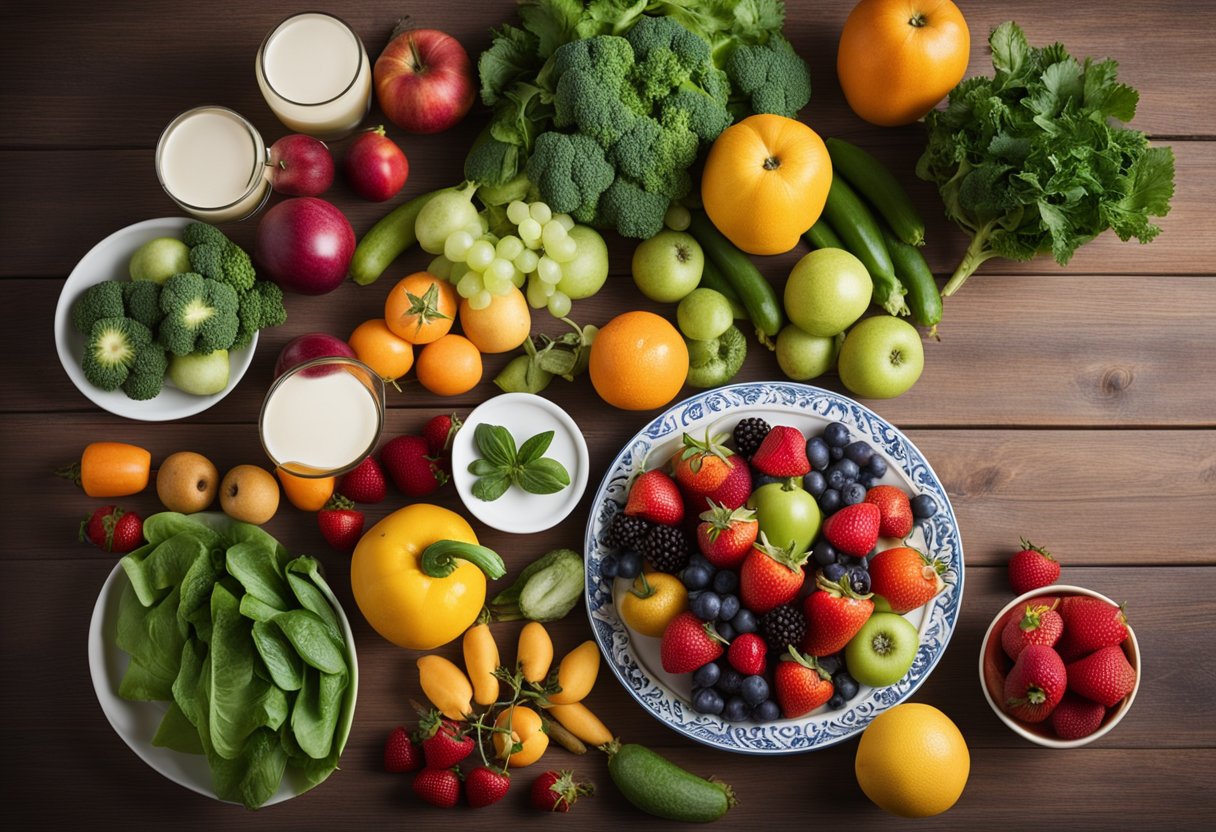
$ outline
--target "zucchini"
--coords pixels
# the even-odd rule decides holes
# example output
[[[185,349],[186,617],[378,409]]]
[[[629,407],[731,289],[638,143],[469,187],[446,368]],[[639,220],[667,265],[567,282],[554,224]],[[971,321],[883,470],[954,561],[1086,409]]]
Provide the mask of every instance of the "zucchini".
[[[396,258],[417,242],[415,226],[418,215],[425,204],[440,191],[434,191],[416,197],[398,206],[374,224],[357,244],[349,269],[349,275],[358,285],[367,285],[376,281]]]
[[[942,300],[934,277],[919,249],[895,238],[889,229],[883,228],[884,239],[891,257],[896,275],[907,291],[906,300],[913,319],[919,325],[932,328],[930,334],[936,338],[936,326],[942,318]]]
[[[625,797],[638,808],[657,817],[684,822],[709,822],[719,819],[737,802],[730,787],[726,784],[699,777],[677,766],[649,749],[637,744],[620,745],[616,740],[603,747],[609,755],[609,773],[614,783]]]
[[[833,166],[833,170],[845,179],[875,207],[891,227],[895,237],[906,244],[919,247],[924,244],[925,225],[906,192],[887,167],[866,151],[848,142],[835,138],[829,138],[825,141]]]
[[[771,284],[759,271],[746,254],[732,244],[712,223],[704,212],[698,211],[692,213],[689,230],[702,246],[707,260],[712,260],[728,283],[732,286],[747,311],[761,341],[767,345],[779,332],[783,323],[783,315],[781,303]]]
[[[859,259],[869,272],[874,288],[873,301],[892,315],[908,315],[909,311],[903,300],[905,289],[895,277],[893,266],[876,219],[854,190],[841,177],[835,176],[832,181],[823,213],[824,217],[845,244],[845,248]]]
[[[825,218],[821,216],[804,235],[808,243],[815,249],[835,248],[842,249],[847,248]]]
[[[748,315],[733,287],[726,280],[722,273],[712,260],[706,258],[704,262],[702,276],[698,287],[713,289],[723,295],[729,301],[734,319],[748,319]]]

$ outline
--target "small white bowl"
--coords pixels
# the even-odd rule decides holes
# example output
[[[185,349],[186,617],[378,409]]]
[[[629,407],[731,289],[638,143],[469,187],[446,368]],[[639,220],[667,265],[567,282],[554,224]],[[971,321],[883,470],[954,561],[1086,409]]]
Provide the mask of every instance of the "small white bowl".
[[[521,534],[536,533],[553,527],[566,518],[578,504],[586,488],[589,470],[589,454],[582,432],[572,418],[561,408],[546,398],[528,393],[508,393],[491,398],[472,411],[455,437],[452,450],[453,479],[458,493],[466,508],[484,524],[504,532]],[[550,430],[554,431],[554,437],[545,455],[561,463],[570,474],[570,485],[558,492],[547,495],[529,494],[513,484],[500,499],[486,502],[472,495],[472,487],[477,478],[467,471],[469,464],[480,456],[474,440],[475,428],[483,423],[501,426],[510,431],[518,447],[534,435]]]
[[[1050,748],[1066,749],[1084,746],[1104,736],[1120,722],[1130,708],[1137,694],[1141,678],[1140,652],[1134,631],[1128,626],[1128,637],[1122,646],[1129,662],[1135,671],[1135,686],[1122,702],[1110,710],[1098,730],[1088,736],[1073,740],[1063,740],[1054,735],[1047,722],[1037,724],[1023,723],[1006,714],[997,702],[1003,694],[1003,685],[1009,661],[1001,645],[1000,635],[1011,613],[1035,599],[1048,597],[1055,598],[1080,595],[1096,598],[1116,606],[1116,602],[1094,590],[1072,585],[1052,585],[1025,593],[1009,603],[994,617],[983,638],[979,659],[979,677],[985,698],[996,715],[1013,731],[1031,742]]]

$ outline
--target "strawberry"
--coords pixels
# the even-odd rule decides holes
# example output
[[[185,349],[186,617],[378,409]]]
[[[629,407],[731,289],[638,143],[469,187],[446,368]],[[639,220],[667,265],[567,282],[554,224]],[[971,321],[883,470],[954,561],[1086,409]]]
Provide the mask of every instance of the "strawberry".
[[[135,512],[128,512],[113,505],[105,505],[94,511],[92,515],[80,523],[79,540],[90,543],[107,552],[125,554],[139,547],[144,541],[141,518]]]
[[[736,508],[745,504],[752,491],[752,483],[751,470],[745,460],[737,455],[728,458],[729,471],[719,486],[710,493],[701,497],[703,506],[705,498],[724,505],[730,508]]]
[[[751,459],[751,464],[762,473],[771,476],[783,478],[804,476],[811,470],[806,451],[806,440],[801,431],[794,427],[777,425],[771,428]]]
[[[360,464],[343,476],[337,491],[354,503],[375,504],[385,499],[387,490],[384,472],[374,458],[368,456]]]
[[[423,767],[424,763],[422,750],[411,738],[403,727],[398,726],[392,730],[386,742],[384,750],[384,767],[386,771],[394,773],[409,772],[415,771]]]
[[[865,502],[858,504],[844,507],[827,518],[822,527],[822,534],[834,548],[846,554],[858,557],[864,557],[873,549],[878,539],[881,522],[881,510],[872,503]]]
[[[914,520],[908,495],[900,488],[888,484],[871,487],[866,493],[865,502],[873,504],[880,509],[880,518],[879,536],[902,539],[908,536],[913,528]]]
[[[1061,601],[1060,612],[1065,630],[1056,648],[1066,661],[1071,661],[1102,648],[1121,645],[1128,635],[1127,620],[1123,607],[1111,604],[1101,599],[1085,596],[1071,596]]]
[[[397,488],[408,497],[428,496],[448,481],[448,477],[435,457],[430,456],[426,440],[419,436],[407,435],[397,437],[387,443],[380,451],[380,463],[388,472]]]
[[[419,734],[428,769],[447,769],[456,765],[471,754],[475,747],[474,740],[463,731],[458,723],[439,716],[437,712],[433,711],[423,716],[419,726]]]
[[[1060,703],[1052,712],[1050,719],[1052,728],[1058,737],[1067,740],[1079,739],[1088,736],[1098,730],[1106,714],[1106,708],[1101,704],[1087,700],[1070,691],[1064,695]]]
[[[452,808],[458,803],[460,794],[460,780],[458,774],[450,769],[426,768],[415,777],[412,786],[414,793],[423,801],[442,808]]]
[[[354,504],[348,499],[336,493],[316,515],[322,536],[333,549],[344,552],[352,551],[358,543],[363,531],[365,517],[362,512],[354,508]]]
[[[722,656],[723,646],[727,642],[719,636],[711,623],[702,622],[696,615],[686,610],[671,620],[663,632],[660,648],[662,668],[669,673],[678,674],[692,672]]]
[[[710,500],[710,509],[700,514],[701,523],[697,526],[697,539],[700,550],[707,560],[716,567],[722,569],[738,569],[757,539],[758,522],[754,511],[743,507],[732,509],[720,504],[716,505]]]
[[[594,786],[589,783],[576,782],[573,778],[573,772],[566,770],[561,772],[550,770],[544,772],[533,782],[530,792],[531,805],[537,810],[552,812],[568,812],[581,796],[588,796],[594,794]]]
[[[803,606],[808,626],[807,633],[802,642],[802,650],[810,656],[828,656],[841,650],[857,633],[873,613],[874,605],[870,594],[860,594],[852,589],[847,575],[838,582],[829,581],[821,575],[816,581],[818,589],[805,598]]]
[[[1046,550],[1031,543],[1023,537],[1020,541],[1023,549],[1012,556],[1008,564],[1010,585],[1014,593],[1018,595],[1053,584],[1059,579],[1061,568],[1059,562]]]
[[[630,489],[624,513],[628,516],[639,516],[653,523],[664,525],[675,525],[680,523],[684,516],[684,505],[677,484],[665,473],[657,468],[643,473],[635,479]]]
[[[1030,645],[1023,649],[1006,679],[1004,687],[1004,710],[1012,716],[1028,723],[1037,723],[1046,720],[1063,696],[1068,680],[1064,664],[1059,656],[1052,648],[1040,645]]]
[[[822,705],[832,697],[834,689],[830,674],[820,666],[814,657],[803,656],[791,647],[790,652],[782,656],[774,672],[775,697],[784,718],[796,718],[806,714]]]
[[[452,441],[455,435],[464,424],[455,413],[448,415],[439,415],[431,418],[424,426],[421,434],[426,442],[430,455],[438,457],[451,449]]]
[[[1060,615],[1053,607],[1039,604],[1025,604],[1024,612],[1015,610],[1002,630],[1001,639],[1002,646],[1008,656],[1015,660],[1025,647],[1033,643],[1054,648],[1064,630],[1064,624]]]
[[[474,808],[481,808],[498,802],[504,798],[510,786],[510,775],[503,769],[483,765],[473,769],[465,777],[465,788],[467,803]]]
[[[885,600],[892,612],[902,615],[927,603],[944,589],[944,583],[941,576],[945,569],[944,563],[910,547],[896,547],[877,554],[868,561],[871,580],[871,591]]]
[[[792,547],[783,549],[770,543],[762,533],[759,541],[747,555],[740,569],[739,592],[742,604],[757,615],[762,615],[793,600],[798,594],[805,580],[803,568],[810,552],[794,555]]]
[[[726,434],[710,435],[707,428],[704,440],[699,440],[687,433],[682,435],[683,450],[671,459],[673,478],[686,493],[694,496],[711,494],[722,482],[728,471],[727,462],[734,452],[725,446]]]
[[[1108,646],[1067,665],[1067,683],[1070,690],[1085,698],[1108,707],[1114,706],[1134,689],[1136,682],[1136,671],[1129,663],[1122,649],[1117,646]]]
[[[731,666],[745,676],[762,674],[766,665],[767,646],[762,637],[754,633],[745,633],[739,635],[731,642],[727,652],[727,658]]]

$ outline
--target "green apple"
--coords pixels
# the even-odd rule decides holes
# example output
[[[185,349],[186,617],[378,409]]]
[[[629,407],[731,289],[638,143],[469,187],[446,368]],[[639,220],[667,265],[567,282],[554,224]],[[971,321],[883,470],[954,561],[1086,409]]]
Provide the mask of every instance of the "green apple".
[[[921,337],[916,328],[906,321],[889,315],[879,315],[861,321],[847,335],[838,355],[838,370],[842,383],[853,393],[864,398],[892,398],[902,394],[912,387],[921,375],[924,365],[924,355]]]
[[[601,289],[607,278],[609,270],[609,260],[607,246],[602,236],[593,228],[582,225],[575,225],[566,232],[577,244],[576,254],[573,260],[561,264],[561,278],[556,288],[567,295],[572,300],[584,299],[594,295]]]
[[[810,335],[793,324],[787,324],[777,336],[776,347],[776,356],[778,364],[787,377],[797,381],[803,381],[815,378],[831,370],[836,361],[840,346],[844,339],[842,333],[835,336],[820,336]]]
[[[681,331],[689,340],[710,340],[718,338],[733,324],[734,317],[732,308],[726,296],[713,289],[701,287],[695,289],[681,300],[677,308],[677,322]]]
[[[180,240],[170,237],[160,237],[145,243],[136,250],[129,263],[129,272],[132,280],[144,280],[162,284],[172,275],[191,271],[189,259],[189,248]]]
[[[845,648],[845,657],[849,672],[859,683],[875,687],[890,685],[899,681],[909,670],[915,658],[919,645],[919,633],[913,624],[901,616],[888,612],[874,612]]]
[[[844,331],[862,315],[871,302],[873,285],[868,272],[860,260],[846,250],[829,248],[816,250],[804,256],[792,269],[784,291],[784,304],[787,315],[794,324],[810,335],[829,337]]]
[[[705,388],[714,387],[727,383],[738,373],[746,357],[747,349],[747,339],[737,327],[730,325],[720,336],[706,340],[696,340],[686,339],[689,357],[689,367],[686,380],[690,386]]]
[[[229,356],[227,350],[218,350],[208,353],[194,353],[183,356],[171,356],[168,369],[168,377],[181,391],[195,395],[211,395],[221,392],[227,386],[229,378]]]
[[[700,281],[704,265],[704,254],[698,242],[689,233],[665,230],[636,246],[632,261],[632,273],[635,283],[646,297],[659,302],[677,302],[694,290]]]
[[[792,554],[799,555],[806,551],[819,531],[821,518],[817,502],[809,493],[791,482],[766,484],[755,490],[746,503],[756,512],[759,530],[771,544],[781,548],[793,547]]]

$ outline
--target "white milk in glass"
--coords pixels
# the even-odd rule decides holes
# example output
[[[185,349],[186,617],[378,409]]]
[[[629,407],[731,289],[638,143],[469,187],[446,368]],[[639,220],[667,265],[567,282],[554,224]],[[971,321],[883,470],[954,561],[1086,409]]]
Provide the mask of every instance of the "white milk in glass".
[[[269,193],[270,183],[265,174],[267,154],[261,137],[248,121],[233,111],[220,106],[204,106],[185,112],[174,119],[162,134],[157,147],[156,164],[158,177],[164,189],[183,209],[201,219],[215,223],[245,218],[260,207]]]
[[[372,91],[372,73],[369,59],[358,35],[340,19],[321,13],[310,12],[293,16],[280,23],[267,37],[258,52],[256,66],[258,84],[269,106],[282,123],[292,130],[326,140],[341,138],[353,132],[367,115]]]
[[[356,370],[354,365],[335,365],[316,369],[291,372],[280,380],[270,392],[264,404],[261,417],[261,436],[266,452],[278,466],[297,474],[319,476],[343,470],[358,463],[372,450],[380,432],[382,419],[381,402],[375,389],[379,379]]]

